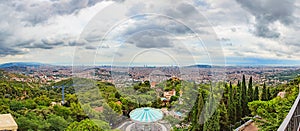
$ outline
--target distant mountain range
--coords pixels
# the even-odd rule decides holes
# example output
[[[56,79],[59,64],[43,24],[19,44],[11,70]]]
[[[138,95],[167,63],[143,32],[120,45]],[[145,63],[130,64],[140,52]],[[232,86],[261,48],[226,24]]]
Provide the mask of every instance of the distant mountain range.
[[[212,66],[210,65],[189,65],[191,66],[187,66],[185,67],[194,68],[212,68]]]
[[[11,62],[9,63],[5,63],[0,65],[0,68],[5,68],[20,67],[36,67],[48,65],[46,64],[35,62]]]

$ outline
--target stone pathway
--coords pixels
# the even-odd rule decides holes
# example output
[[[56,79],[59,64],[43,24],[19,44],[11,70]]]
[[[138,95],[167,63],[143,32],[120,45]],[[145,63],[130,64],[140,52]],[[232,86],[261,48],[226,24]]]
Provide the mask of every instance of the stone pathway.
[[[135,123],[131,121],[128,121],[124,123],[117,128],[118,129],[120,129],[122,131],[131,131],[131,128]],[[167,127],[166,127],[162,124],[158,123],[155,124],[157,124],[162,127],[161,128],[162,130],[160,131],[168,131]]]

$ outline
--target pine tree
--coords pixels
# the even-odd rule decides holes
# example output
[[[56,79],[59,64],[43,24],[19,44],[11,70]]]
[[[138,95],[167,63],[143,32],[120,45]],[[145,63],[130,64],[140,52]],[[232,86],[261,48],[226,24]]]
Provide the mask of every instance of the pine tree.
[[[267,96],[268,98],[267,93],[267,91],[265,83],[264,83],[262,92],[261,99],[263,101],[267,101],[268,100]]]
[[[253,101],[254,97],[253,89],[252,84],[252,75],[249,80],[248,89],[247,96],[248,94],[248,102],[249,102]]]
[[[242,81],[241,96],[240,96],[241,98],[242,116],[243,117],[247,115],[248,115],[248,107],[247,102],[248,104],[247,95],[247,89],[245,79],[245,75],[243,75]]]
[[[255,88],[253,96],[253,100],[256,101],[254,100],[259,100],[259,93],[258,86],[255,86]]]

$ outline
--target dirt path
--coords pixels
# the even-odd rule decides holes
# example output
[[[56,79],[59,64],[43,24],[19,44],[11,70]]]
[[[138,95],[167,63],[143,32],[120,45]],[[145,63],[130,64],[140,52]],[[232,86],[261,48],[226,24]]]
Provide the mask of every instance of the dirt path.
[[[244,131],[258,131],[259,130],[254,123],[253,121],[252,123],[247,126],[242,130]]]

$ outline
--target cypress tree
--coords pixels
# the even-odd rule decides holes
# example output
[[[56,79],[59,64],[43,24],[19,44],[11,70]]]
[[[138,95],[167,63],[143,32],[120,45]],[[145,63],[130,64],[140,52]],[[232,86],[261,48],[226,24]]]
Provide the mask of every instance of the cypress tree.
[[[215,102],[212,90],[211,91],[209,95],[208,94],[208,98],[207,102],[208,106],[206,106],[205,119],[207,119],[204,124],[203,126],[203,130],[219,130],[220,126],[219,128],[219,119],[220,117],[219,112],[216,108],[216,110],[214,110],[214,106],[216,106],[214,104]]]
[[[198,99],[196,99],[195,104],[192,109],[192,111],[190,113],[190,119],[188,121],[192,120],[191,121],[192,125],[196,125],[198,122],[197,116],[198,112],[198,111],[197,107],[198,109],[199,98],[200,94],[198,94]]]
[[[247,96],[248,94],[248,100],[249,102],[253,101],[254,97],[254,94],[252,84],[252,75],[249,80],[248,89]]]
[[[209,115],[211,115],[215,112],[212,111],[215,111],[215,100],[213,95],[211,92],[209,100],[209,105],[208,110],[207,110]]]
[[[220,113],[219,111],[215,111],[208,121],[206,121],[203,127],[203,131],[219,131],[220,129],[220,123],[219,125],[220,117]]]
[[[241,96],[240,96],[241,98],[242,116],[243,117],[247,115],[248,115],[248,107],[247,102],[248,104],[247,95],[247,90],[245,78],[245,75],[243,75],[242,81]]]
[[[254,100],[259,100],[259,93],[258,86],[255,86],[255,88],[253,96],[253,100],[256,101]]]
[[[268,96],[266,96],[267,100],[271,100],[270,87],[267,87],[267,91],[266,95]]]
[[[229,93],[229,88],[227,83],[225,83],[224,86],[225,89],[223,94],[222,95],[222,100],[224,103],[224,104],[228,106],[229,96],[230,98]]]
[[[230,130],[228,125],[230,124],[229,119],[229,115],[228,117],[229,113],[228,115],[228,110],[227,110],[224,102],[222,102],[218,109],[220,113],[220,117],[219,121],[220,129],[224,131],[226,131]]]
[[[240,93],[241,88],[240,81],[238,79],[237,88],[238,93]]]
[[[241,96],[240,98],[241,94],[241,91],[240,82],[238,81],[237,87],[235,91],[236,92],[235,95],[235,101],[236,99],[235,104],[235,113],[236,115],[235,122],[239,121],[242,117],[242,113],[241,109],[242,111],[241,102]]]
[[[203,123],[204,121],[204,115],[201,115],[204,105],[204,93],[201,89],[201,92],[198,99],[199,99],[198,102],[197,108],[198,112],[197,110],[197,116],[198,122],[199,126],[198,129],[201,130],[203,129],[203,125],[200,125],[199,123]]]
[[[234,123],[235,121],[235,115],[234,102],[233,95],[234,97],[231,81],[230,83],[229,89],[228,100],[228,113],[229,121],[232,121],[229,123]]]
[[[267,101],[268,99],[267,100],[268,95],[267,97],[267,91],[265,83],[264,83],[262,92],[261,99],[263,101]]]
[[[201,116],[202,110],[204,105],[203,94],[202,90],[200,89],[198,96],[198,99],[196,101],[194,106],[192,110],[192,116],[191,116],[193,128],[192,129],[193,131],[202,130],[202,125],[200,125],[200,122],[204,120],[200,118]]]

